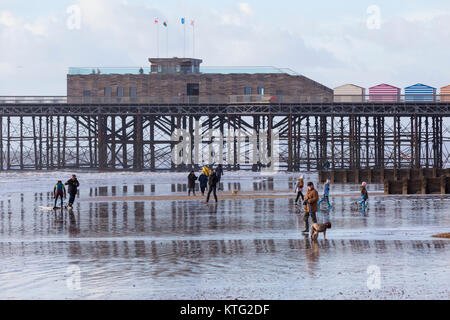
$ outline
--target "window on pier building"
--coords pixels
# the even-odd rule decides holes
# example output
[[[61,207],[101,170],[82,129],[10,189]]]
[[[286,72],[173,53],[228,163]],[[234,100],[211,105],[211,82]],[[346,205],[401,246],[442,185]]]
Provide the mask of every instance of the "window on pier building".
[[[83,103],[90,103],[91,101],[90,96],[91,98],[91,91],[89,90],[84,90],[83,93]]]
[[[136,102],[137,92],[137,88],[135,87],[130,87],[129,90],[129,94],[131,98],[130,99],[131,102]]]
[[[112,88],[110,87],[105,87],[104,90],[104,102],[109,103],[111,102],[112,90]]]
[[[244,90],[244,95],[251,95],[252,93],[252,88],[250,87],[245,87]]]
[[[264,87],[260,86],[258,86],[257,90],[257,94],[260,95],[264,95]]]
[[[107,97],[111,97],[112,95],[112,88],[110,87],[105,87],[104,90],[104,96]]]
[[[275,97],[274,97],[272,102],[276,102],[281,103],[283,102],[283,91],[281,90],[276,90],[276,94]]]
[[[161,65],[151,65],[151,73],[162,73],[163,71],[163,66]]]
[[[124,95],[124,88],[122,87],[118,87],[117,90],[117,97],[116,99],[117,103],[121,103],[122,102],[122,98]]]

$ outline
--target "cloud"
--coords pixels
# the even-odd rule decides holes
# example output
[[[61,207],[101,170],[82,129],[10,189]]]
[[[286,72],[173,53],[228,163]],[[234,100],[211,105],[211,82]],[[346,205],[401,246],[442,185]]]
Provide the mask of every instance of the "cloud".
[[[50,95],[65,94],[67,68],[71,66],[147,66],[149,57],[156,56],[156,27],[153,21],[154,17],[169,21],[169,28],[165,29],[159,24],[159,46],[160,56],[166,56],[166,31],[169,37],[169,56],[183,56],[184,30],[178,19],[182,16],[196,21],[196,57],[204,59],[204,65],[246,66],[267,65],[290,68],[330,87],[349,82],[364,86],[368,86],[380,82],[391,82],[399,86],[420,82],[429,83],[436,86],[450,82],[447,72],[450,66],[446,53],[450,51],[450,13],[443,11],[404,12],[384,18],[380,30],[367,30],[364,9],[359,17],[328,19],[319,19],[298,13],[282,19],[269,19],[246,2],[226,4],[217,9],[201,5],[191,5],[179,10],[146,2],[142,4],[133,1],[115,0],[79,0],[74,3],[81,8],[81,30],[69,30],[66,25],[68,15],[65,9],[51,12],[46,16],[22,17],[19,12],[0,11],[0,44],[7,44],[8,50],[0,50],[0,94],[41,94]],[[186,51],[188,56],[192,56],[192,27],[186,25]]]
[[[15,17],[13,16],[11,12],[5,11],[1,11],[0,14],[0,25],[7,26],[5,27],[10,27],[14,26],[17,22]]]
[[[252,9],[248,3],[243,2],[238,4],[240,12],[241,12],[247,15],[251,15],[253,12],[253,10]]]
[[[48,26],[51,22],[49,18],[49,21],[41,20],[31,23],[25,23],[23,26],[25,30],[27,30],[33,34],[33,35],[44,36],[48,35]]]

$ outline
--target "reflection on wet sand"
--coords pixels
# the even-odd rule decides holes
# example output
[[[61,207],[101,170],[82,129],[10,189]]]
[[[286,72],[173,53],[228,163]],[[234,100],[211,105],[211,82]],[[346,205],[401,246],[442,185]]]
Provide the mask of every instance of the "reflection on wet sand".
[[[64,229],[58,228],[56,234],[78,237],[90,237],[127,236],[134,233],[138,236],[198,236],[216,234],[241,234],[247,237],[249,232],[262,232],[269,237],[271,233],[290,232],[297,232],[301,229],[302,207],[296,208],[293,199],[253,199],[222,200],[218,206],[206,205],[200,202],[178,201],[93,202],[76,202],[73,212],[77,218],[77,232],[61,233]],[[444,213],[448,201],[437,201],[433,199],[387,199],[369,207],[367,211],[361,212],[356,199],[347,198],[332,198],[333,207],[331,211],[322,208],[318,215],[319,223],[330,221],[334,224],[329,234],[332,239],[334,234],[344,230],[364,229],[372,232],[386,228],[419,227],[423,228],[429,225],[448,225],[450,218]],[[53,200],[50,193],[35,193],[30,197],[20,194],[17,199],[0,200],[0,236],[30,237],[55,234],[51,221],[57,218],[58,212],[38,210],[42,206],[47,206]],[[63,215],[67,216],[67,210],[63,210]]]
[[[376,254],[402,255],[417,252],[429,254],[446,252],[450,246],[448,241],[444,240],[415,241],[355,240],[323,240],[313,241],[306,237],[299,239],[278,240],[272,239],[238,240],[163,240],[159,241],[135,240],[107,241],[99,240],[87,240],[60,242],[48,241],[0,242],[0,257],[5,258],[16,255],[23,256],[43,256],[55,254],[64,254],[67,246],[69,257],[79,259],[108,259],[113,257],[134,259],[143,257],[151,259],[150,262],[160,262],[164,259],[183,259],[187,257],[208,259],[218,257],[226,258],[226,257],[264,254],[273,255],[289,252],[305,253],[312,262],[317,262],[319,258],[319,253],[326,255],[330,253],[350,252],[354,254],[365,254],[369,255]],[[66,227],[76,229],[76,223],[71,222]]]
[[[187,193],[187,183],[171,183],[169,188],[165,185],[150,184],[146,185],[141,184],[137,185],[132,185],[134,195],[170,194],[171,193]],[[90,187],[88,193],[90,197],[117,196],[127,195],[128,191],[128,186],[121,186],[114,185],[110,186],[106,186]],[[248,191],[268,191],[292,189],[292,183],[283,184],[281,189],[275,187],[274,181],[273,177],[269,177],[260,182],[261,179],[257,179],[258,181],[249,182],[245,189]],[[242,182],[221,182],[219,190],[227,192],[230,192],[234,190],[243,190]],[[199,185],[197,182],[196,187],[196,192],[200,192]],[[118,191],[122,189],[122,192]]]
[[[450,224],[450,218],[446,213],[449,202],[448,197],[372,197],[368,210],[362,212],[358,204],[359,197],[342,196],[331,199],[333,208],[327,211],[324,206],[318,214],[318,222],[332,221],[333,227],[327,234],[328,240],[311,241],[309,237],[301,234],[303,209],[294,205],[295,194],[285,199],[270,198],[221,200],[217,206],[204,204],[199,196],[199,201],[101,201],[100,196],[143,195],[177,192],[185,192],[185,183],[170,183],[161,185],[136,183],[86,187],[75,203],[74,210],[40,210],[53,202],[52,192],[20,192],[0,201],[0,258],[4,267],[0,272],[0,297],[42,297],[57,298],[74,297],[74,292],[60,292],[54,274],[64,278],[64,267],[74,264],[80,267],[88,290],[75,297],[96,297],[119,298],[121,293],[132,298],[191,298],[206,292],[206,297],[223,297],[224,292],[231,291],[236,297],[259,298],[318,298],[309,288],[325,288],[331,299],[341,291],[344,284],[352,290],[364,290],[367,266],[372,263],[383,268],[383,277],[400,288],[407,288],[418,298],[424,289],[430,297],[438,286],[437,298],[449,293],[444,285],[449,258],[449,240],[430,238],[439,228]],[[257,177],[244,183],[222,181],[224,191],[239,190],[250,190],[261,192],[292,189],[295,178],[281,180]],[[128,289],[135,285],[145,284],[139,294]],[[433,269],[434,276],[431,280],[423,275]],[[98,201],[85,200],[96,197]],[[257,291],[261,296],[251,294]],[[413,291],[419,286],[421,291]],[[211,293],[212,288],[220,288]]]

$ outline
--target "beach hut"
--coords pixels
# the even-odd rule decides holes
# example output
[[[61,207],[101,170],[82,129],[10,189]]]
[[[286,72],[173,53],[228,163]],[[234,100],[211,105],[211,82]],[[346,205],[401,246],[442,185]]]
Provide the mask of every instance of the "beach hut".
[[[380,84],[369,88],[369,101],[372,102],[397,102],[401,99],[400,98],[401,89],[397,87],[391,85],[385,84]]]
[[[361,87],[351,84],[345,84],[334,88],[334,102],[358,102],[360,103],[365,101],[365,88]]]
[[[440,89],[440,101],[443,102],[450,102],[450,85],[446,86],[445,86]]]
[[[434,102],[435,100],[436,90],[437,89],[430,86],[419,83],[405,88],[405,102]]]

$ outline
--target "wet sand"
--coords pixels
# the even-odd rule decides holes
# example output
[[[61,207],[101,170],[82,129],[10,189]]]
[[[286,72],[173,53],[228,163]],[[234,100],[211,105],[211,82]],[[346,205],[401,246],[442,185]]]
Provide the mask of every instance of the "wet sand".
[[[40,210],[41,206],[53,205],[50,190],[53,186],[46,175],[33,174],[36,185],[29,186],[29,178],[11,177],[12,183],[1,176],[0,197],[0,298],[5,299],[449,299],[450,240],[431,236],[450,231],[450,197],[445,195],[383,196],[382,185],[369,185],[369,210],[362,211],[358,203],[360,199],[357,185],[332,185],[331,211],[324,205],[318,215],[319,222],[331,221],[333,226],[327,233],[327,242],[320,235],[318,243],[302,234],[303,216],[301,209],[295,207],[292,188],[296,177],[287,175],[266,176],[226,175],[220,193],[218,206],[202,204],[203,197],[186,197],[186,175],[118,174],[98,175],[80,173],[81,189],[73,211]],[[380,288],[369,289],[370,269],[373,265],[380,269]],[[70,287],[74,270],[79,272],[80,288]],[[240,190],[238,196],[231,196],[231,190]],[[54,179],[64,175],[54,173]]]
[[[94,202],[117,201],[158,201],[179,200],[188,201],[205,200],[206,194],[204,195],[188,196],[184,194],[178,194],[174,195],[154,196],[109,196],[90,198],[81,200],[81,201]],[[217,193],[219,200],[248,199],[271,199],[294,198],[297,196],[288,190],[286,191],[270,191],[270,193],[266,192],[246,191],[234,195],[232,192],[224,192],[218,191]],[[342,193],[344,194],[330,195],[330,198],[347,197],[357,197],[361,195],[358,193]],[[386,195],[381,192],[375,192],[370,194],[371,197],[374,196],[380,197],[385,196],[393,196],[391,195]],[[215,201],[212,193],[210,201]]]

